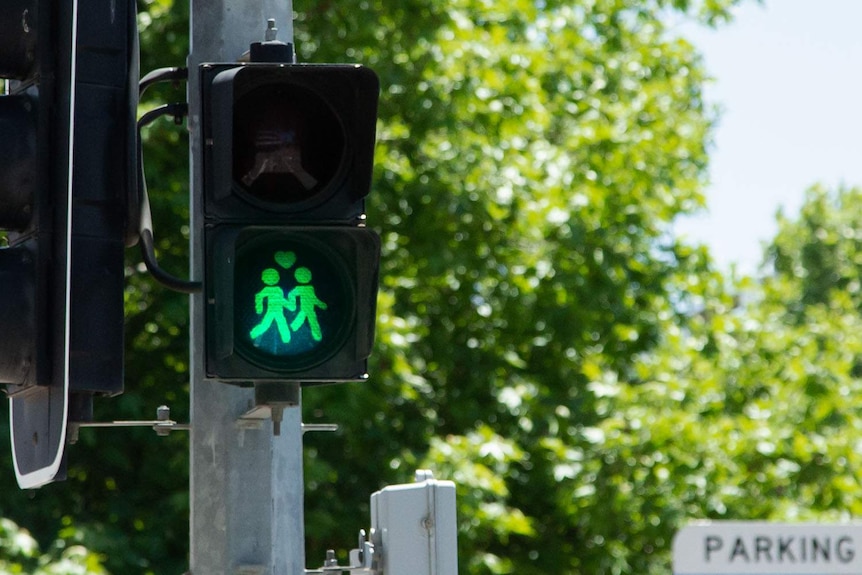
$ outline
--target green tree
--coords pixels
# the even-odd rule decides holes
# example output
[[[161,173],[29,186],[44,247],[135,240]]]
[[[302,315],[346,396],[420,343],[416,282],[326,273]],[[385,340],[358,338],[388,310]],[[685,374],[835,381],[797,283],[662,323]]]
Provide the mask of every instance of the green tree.
[[[581,521],[593,544],[592,552],[579,554],[585,565],[600,572],[668,573],[670,538],[685,522],[693,519],[838,520],[858,516],[859,466],[858,442],[862,413],[852,398],[862,392],[862,340],[858,310],[855,233],[860,195],[859,189],[841,190],[835,195],[813,187],[797,220],[780,217],[778,234],[767,251],[767,272],[762,278],[733,283],[715,274],[702,274],[688,286],[688,320],[679,326],[667,325],[658,348],[636,357],[635,380],[609,369],[598,371],[588,386],[598,398],[594,407],[601,418],[583,432],[583,442],[568,455],[571,465],[560,470],[559,506]]]
[[[641,357],[651,354],[665,331],[683,322],[689,287],[697,287],[710,270],[702,253],[679,244],[668,231],[674,218],[701,205],[710,114],[701,98],[704,72],[694,48],[664,24],[670,8],[711,21],[726,19],[731,3],[597,2],[463,2],[368,2],[364,11],[326,3],[298,15],[298,45],[302,59],[330,61],[357,59],[377,68],[384,83],[375,184],[368,219],[382,231],[385,251],[379,341],[371,383],[361,387],[314,390],[304,395],[308,417],[340,422],[344,435],[312,439],[308,457],[310,558],[343,537],[345,521],[335,513],[361,509],[371,485],[409,479],[415,466],[428,464],[461,484],[461,556],[463,572],[642,572],[650,563],[650,553],[612,534],[645,531],[622,507],[606,514],[608,498],[588,516],[580,507],[581,493],[564,480],[598,453],[585,447],[599,444],[593,432],[608,416],[590,383],[610,375],[633,386],[643,378],[637,371]],[[673,523],[661,525],[665,546],[653,541],[651,549],[666,551]],[[614,472],[621,477],[631,460],[620,459]]]
[[[37,542],[30,534],[8,519],[0,519],[0,573],[7,574],[52,575],[103,575],[107,573],[101,566],[100,558],[79,545],[70,545],[68,540],[57,540],[49,553],[41,553]]]
[[[861,277],[859,265],[862,261],[862,237],[858,231],[862,222],[862,192],[856,188],[841,188],[832,194],[819,184],[807,190],[804,204],[797,220],[791,220],[782,213],[778,214],[779,232],[767,250],[766,262],[774,271],[777,283],[794,285],[797,290],[791,308],[799,315],[808,305],[828,303],[836,294],[844,293],[849,294],[858,307],[862,304],[859,294]]]

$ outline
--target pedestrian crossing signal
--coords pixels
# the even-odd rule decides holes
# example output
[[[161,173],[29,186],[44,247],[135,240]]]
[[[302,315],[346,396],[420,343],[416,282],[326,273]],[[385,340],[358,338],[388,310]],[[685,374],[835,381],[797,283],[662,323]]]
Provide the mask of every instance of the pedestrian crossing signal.
[[[333,64],[322,65],[254,62],[243,64],[203,64],[200,69],[203,119],[204,218],[205,364],[208,378],[230,383],[256,385],[282,382],[306,384],[365,380],[374,332],[380,245],[379,237],[365,226],[365,197],[370,190],[379,85],[375,73],[361,66]]]

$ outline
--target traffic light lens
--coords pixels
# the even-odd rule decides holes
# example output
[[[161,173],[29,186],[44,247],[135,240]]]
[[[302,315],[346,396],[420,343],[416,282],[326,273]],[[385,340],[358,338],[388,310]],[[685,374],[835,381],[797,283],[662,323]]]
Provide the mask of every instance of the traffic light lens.
[[[238,97],[234,105],[233,136],[233,180],[244,196],[254,202],[266,205],[286,206],[311,200],[318,201],[318,196],[332,191],[332,182],[338,177],[345,155],[345,141],[344,132],[337,116],[321,97],[309,90],[297,85],[285,83],[261,85]]]
[[[301,370],[325,361],[342,347],[351,327],[355,297],[350,287],[348,270],[342,258],[328,246],[305,234],[278,231],[240,238],[237,244],[234,286],[235,338],[237,349],[246,359],[263,367],[287,370]]]

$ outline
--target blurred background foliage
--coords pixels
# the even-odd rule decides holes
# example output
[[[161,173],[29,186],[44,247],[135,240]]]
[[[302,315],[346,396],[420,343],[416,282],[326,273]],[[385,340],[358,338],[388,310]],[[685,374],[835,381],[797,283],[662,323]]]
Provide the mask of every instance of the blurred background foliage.
[[[411,481],[415,468],[426,467],[458,484],[460,568],[463,573],[668,573],[673,534],[690,519],[843,519],[858,515],[861,414],[852,400],[862,391],[862,332],[859,318],[862,191],[811,187],[800,215],[783,215],[756,278],[716,269],[706,247],[687,245],[673,235],[674,220],[703,208],[711,129],[717,118],[702,92],[709,75],[693,46],[667,21],[686,17],[712,27],[731,21],[733,0],[507,0],[366,0],[356,3],[296,0],[294,23],[299,61],[364,63],[378,71],[382,87],[374,186],[368,201],[368,221],[384,238],[377,341],[369,383],[308,389],[304,394],[304,421],[339,423],[340,432],[306,437],[306,519],[308,566],[321,564],[326,548],[348,549],[368,520],[368,495],[385,484]],[[160,439],[148,430],[85,430],[69,454],[69,481],[24,493],[16,488],[9,457],[0,476],[2,529],[0,567],[24,573],[67,561],[66,573],[182,573],[188,566],[188,441],[183,433]],[[188,419],[188,311],[186,297],[164,290],[145,275],[137,250],[128,250],[126,393],[97,404],[99,419],[142,419],[167,403],[178,421]],[[188,268],[187,133],[166,119],[146,129],[145,154],[161,263],[179,276]],[[188,48],[188,0],[141,0],[142,71],[184,64]],[[184,86],[166,86],[149,91],[141,108],[184,98]],[[0,442],[8,443],[8,423],[1,421]]]

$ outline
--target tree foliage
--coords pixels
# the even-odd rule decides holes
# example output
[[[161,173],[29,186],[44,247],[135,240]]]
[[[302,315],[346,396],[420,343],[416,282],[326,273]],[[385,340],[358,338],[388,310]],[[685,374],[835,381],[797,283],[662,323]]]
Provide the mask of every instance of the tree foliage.
[[[445,3],[366,3],[366,12],[325,4],[298,17],[299,52],[306,60],[335,61],[353,57],[375,67],[382,77],[383,95],[375,186],[368,219],[382,231],[385,246],[379,341],[372,382],[363,388],[315,390],[304,397],[310,414],[340,422],[346,431],[341,437],[316,439],[309,459],[311,524],[327,536],[308,555],[320,554],[344,522],[331,520],[335,509],[360,509],[371,484],[409,479],[419,463],[448,471],[462,486],[461,557],[468,572],[607,571],[585,557],[605,554],[575,505],[563,503],[562,470],[583,454],[584,436],[601,418],[590,382],[606,371],[636,381],[636,358],[654,349],[667,325],[680,320],[675,302],[684,277],[705,272],[704,259],[667,233],[675,216],[700,206],[710,118],[702,100],[703,70],[693,48],[663,25],[664,3],[497,3],[464,1]],[[363,26],[369,14],[380,26]],[[616,527],[627,526],[628,518],[618,516]],[[625,560],[636,551],[619,549]]]
[[[49,553],[41,553],[37,542],[30,534],[8,519],[0,519],[0,573],[7,574],[52,575],[106,575],[98,556],[88,551],[82,545],[69,545],[68,539],[57,540]]]

